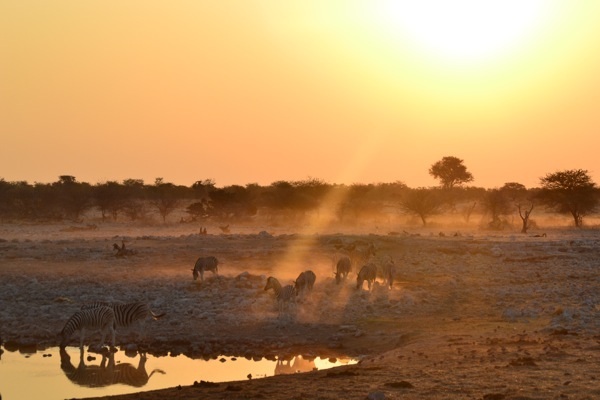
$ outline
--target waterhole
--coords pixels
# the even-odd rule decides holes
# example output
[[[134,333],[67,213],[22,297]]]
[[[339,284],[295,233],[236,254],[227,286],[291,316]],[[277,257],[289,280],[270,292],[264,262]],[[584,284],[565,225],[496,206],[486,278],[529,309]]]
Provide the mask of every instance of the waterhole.
[[[0,355],[0,394],[2,399],[57,399],[106,396],[161,389],[180,385],[185,386],[192,385],[195,381],[222,382],[262,378],[273,375],[306,372],[316,369],[325,369],[337,366],[357,363],[355,359],[329,359],[317,357],[309,359],[299,356],[276,360],[261,358],[248,359],[243,357],[220,356],[215,359],[192,359],[183,355],[158,357],[148,354],[128,355],[121,351],[105,356],[74,347],[68,347],[62,351],[58,348],[51,348],[33,353],[23,353],[16,351],[3,351]]]

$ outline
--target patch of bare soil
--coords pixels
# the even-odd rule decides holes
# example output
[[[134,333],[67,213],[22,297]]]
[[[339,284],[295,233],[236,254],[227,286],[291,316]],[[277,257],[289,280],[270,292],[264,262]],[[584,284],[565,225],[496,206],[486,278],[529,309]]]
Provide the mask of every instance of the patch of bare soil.
[[[58,226],[26,227],[3,226],[0,231],[0,336],[6,348],[58,346],[57,334],[69,316],[89,301],[147,301],[155,311],[167,313],[161,320],[147,322],[144,336],[138,338],[138,329],[118,331],[117,344],[141,343],[151,355],[184,354],[193,358],[226,355],[245,357],[281,357],[293,355],[360,358],[359,364],[328,370],[227,383],[183,382],[177,388],[112,397],[116,399],[223,399],[300,399],[311,398],[334,399],[454,398],[499,399],[596,398],[600,396],[600,232],[589,230],[556,230],[541,238],[515,234],[493,235],[482,233],[402,235],[354,235],[332,234],[310,235],[254,233],[210,235],[138,228],[125,230],[100,226],[94,229],[73,230]],[[356,274],[337,286],[333,274],[335,261],[341,254],[373,242],[376,249],[375,264],[393,259],[398,273],[391,291],[379,278],[372,291],[356,290]],[[286,285],[308,268],[318,275],[314,291],[280,316],[272,292],[263,290],[268,276],[274,276]],[[204,281],[193,281],[191,270],[197,257],[213,255],[220,259],[219,276],[206,272]],[[114,243],[136,251],[130,255],[116,258]],[[99,341],[99,335],[93,334],[85,342]]]

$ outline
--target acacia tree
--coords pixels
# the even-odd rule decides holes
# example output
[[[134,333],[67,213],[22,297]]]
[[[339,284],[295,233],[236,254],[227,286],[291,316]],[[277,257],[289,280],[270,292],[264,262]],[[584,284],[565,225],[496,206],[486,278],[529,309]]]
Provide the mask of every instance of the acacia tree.
[[[257,212],[255,201],[251,196],[251,192],[245,187],[238,185],[232,185],[222,188],[216,188],[210,192],[210,199],[206,205],[205,211],[209,216],[213,216],[222,221],[234,218],[242,219],[254,216]]]
[[[73,220],[74,221],[79,221],[82,214],[92,206],[92,192],[91,185],[84,182],[82,183],[78,182],[74,176],[66,175],[60,175],[58,181],[52,184],[52,189],[56,191],[60,202],[60,206],[62,209],[65,217]]]
[[[144,183],[143,179],[127,179],[123,181],[123,195],[124,201],[122,210],[125,215],[130,218],[131,221],[135,221],[143,218],[146,216],[147,212],[144,202],[146,196]]]
[[[434,178],[439,180],[443,189],[450,189],[461,184],[473,181],[473,175],[469,172],[461,159],[451,156],[447,156],[435,163],[430,167],[429,172]]]
[[[596,209],[599,200],[597,194],[597,190],[596,185],[588,174],[588,170],[577,169],[572,170],[566,170],[550,173],[540,179],[542,188],[538,196],[542,201],[560,213],[570,214],[573,218],[576,227],[581,227],[583,223],[583,217]]]
[[[434,189],[418,188],[416,189],[407,190],[400,202],[400,208],[407,213],[415,215],[421,218],[424,227],[427,225],[427,219],[431,216],[437,214],[442,210],[443,200],[439,193],[439,190]]]
[[[177,188],[174,184],[164,182],[163,178],[155,178],[155,184],[149,188],[151,196],[151,203],[158,211],[161,216],[164,224],[166,221],[167,216],[175,210],[179,203],[179,198]]]
[[[488,228],[496,230],[502,230],[508,223],[500,217],[507,215],[511,212],[511,207],[509,199],[505,192],[501,189],[489,189],[483,198],[483,206],[489,213],[491,217],[491,220],[488,224]]]
[[[109,214],[115,222],[118,216],[118,212],[124,207],[125,192],[124,187],[115,181],[108,181],[106,182],[96,184],[93,188],[94,198],[96,203],[96,207],[100,210],[103,222],[107,219]]]

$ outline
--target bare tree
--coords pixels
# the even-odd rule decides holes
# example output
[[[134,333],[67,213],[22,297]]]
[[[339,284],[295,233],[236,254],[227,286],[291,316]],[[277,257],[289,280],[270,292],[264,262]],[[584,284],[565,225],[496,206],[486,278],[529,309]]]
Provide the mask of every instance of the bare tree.
[[[522,226],[521,233],[522,233],[526,234],[528,230],[530,227],[530,215],[534,207],[533,202],[532,202],[529,209],[522,209],[522,205],[520,204],[516,205],[518,206],[519,215],[522,221]]]

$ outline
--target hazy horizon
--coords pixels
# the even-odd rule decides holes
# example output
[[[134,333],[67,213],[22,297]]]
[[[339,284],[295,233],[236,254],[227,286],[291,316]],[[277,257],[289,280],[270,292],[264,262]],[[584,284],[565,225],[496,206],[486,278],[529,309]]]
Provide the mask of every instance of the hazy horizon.
[[[124,179],[108,179],[96,181],[89,181],[81,179],[76,175],[72,174],[62,174],[54,179],[49,181],[34,181],[25,179],[21,180],[10,180],[0,176],[0,180],[11,183],[22,182],[26,182],[31,185],[40,184],[51,184],[59,181],[60,176],[73,176],[78,183],[86,183],[92,185],[100,184],[108,182],[116,182],[122,185],[126,179],[142,179],[145,185],[153,185],[156,178],[163,178],[162,182],[168,184],[173,184],[179,186],[191,187],[195,182],[209,179],[214,182],[215,187],[221,188],[231,186],[240,186],[245,187],[248,185],[257,184],[262,187],[267,187],[274,183],[281,181],[290,182],[290,183],[310,180],[315,179],[329,185],[343,185],[347,186],[358,185],[368,185],[391,184],[400,183],[404,184],[409,188],[438,188],[442,186],[438,180],[427,186],[414,186],[408,185],[401,180],[391,181],[365,182],[355,182],[347,183],[327,181],[318,177],[306,177],[303,179],[281,179],[267,183],[249,182],[239,182],[227,184],[222,184],[210,178],[199,179],[188,184],[186,183],[174,182],[159,176],[149,180],[132,176]],[[475,188],[492,189],[502,187],[504,184],[494,187],[486,187],[471,183],[454,186],[457,188]],[[541,187],[538,181],[537,185],[530,186],[524,185],[527,189],[532,189]],[[505,182],[506,183],[523,183],[514,180]]]

